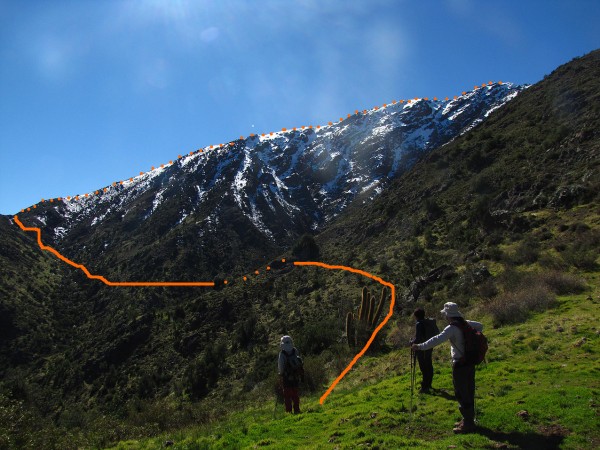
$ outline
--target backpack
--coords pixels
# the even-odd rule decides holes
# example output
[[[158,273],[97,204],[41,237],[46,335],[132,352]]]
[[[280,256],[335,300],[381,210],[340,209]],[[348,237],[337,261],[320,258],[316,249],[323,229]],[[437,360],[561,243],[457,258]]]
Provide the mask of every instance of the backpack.
[[[425,330],[425,341],[430,339],[430,338],[439,334],[439,329],[434,318],[427,318],[424,320]]]
[[[461,329],[463,333],[465,344],[465,350],[464,355],[460,360],[463,364],[468,365],[472,364],[477,365],[484,361],[486,353],[488,349],[488,340],[482,333],[471,326],[465,321],[454,321],[451,323]]]
[[[300,380],[303,376],[304,372],[303,366],[303,362],[302,358],[298,354],[295,348],[292,350],[292,354],[288,354],[282,350],[284,354],[285,358],[285,366],[284,375],[288,380],[292,380],[296,381]]]

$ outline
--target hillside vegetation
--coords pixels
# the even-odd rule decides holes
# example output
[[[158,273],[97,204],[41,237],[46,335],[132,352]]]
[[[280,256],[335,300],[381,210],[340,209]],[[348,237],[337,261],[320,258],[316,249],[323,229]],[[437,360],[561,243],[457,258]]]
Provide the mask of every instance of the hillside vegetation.
[[[174,449],[291,448],[318,448],[339,449],[363,447],[378,449],[409,448],[485,448],[568,449],[597,448],[600,443],[598,416],[600,412],[600,330],[596,319],[600,313],[600,291],[596,290],[581,295],[561,296],[553,310],[537,314],[524,323],[485,330],[491,344],[486,363],[477,369],[477,414],[479,427],[475,434],[458,436],[452,434],[452,424],[460,417],[453,396],[447,344],[435,350],[434,390],[432,395],[414,394],[411,401],[409,349],[396,350],[384,356],[366,358],[344,380],[322,406],[314,396],[302,399],[302,415],[286,415],[281,404],[263,402],[234,413],[225,420],[162,435],[149,440],[121,442],[115,449],[156,449],[171,441]],[[597,286],[598,278],[595,274],[587,281]],[[489,324],[492,318],[484,314],[480,319]]]
[[[65,448],[127,446],[155,448],[172,439],[179,448],[271,446],[275,448],[344,448],[362,444],[381,448],[462,446],[476,448],[593,448],[598,446],[598,278],[600,246],[600,50],[562,66],[494,113],[481,125],[447,145],[431,152],[373,201],[352,206],[318,237],[305,236],[284,255],[257,254],[252,261],[264,261],[259,274],[244,282],[239,278],[218,289],[152,288],[114,288],[95,283],[36,249],[34,238],[16,232],[7,220],[0,223],[5,240],[0,247],[3,334],[0,388],[0,448]],[[482,432],[473,436],[450,436],[457,409],[451,395],[447,348],[437,350],[436,396],[415,397],[411,421],[407,342],[414,326],[409,313],[419,304],[432,314],[446,301],[454,301],[473,318],[483,321],[492,343],[488,365],[479,370],[478,408]],[[397,285],[396,313],[366,356],[321,407],[317,399],[357,352],[346,343],[345,314],[357,310],[365,285],[378,299],[382,286],[358,275],[315,268],[296,268],[275,264],[269,273],[264,266],[283,258],[316,259],[365,270]],[[275,367],[280,335],[290,334],[308,362],[303,415],[273,418]],[[131,263],[143,272],[143,265],[154,267],[151,255]]]

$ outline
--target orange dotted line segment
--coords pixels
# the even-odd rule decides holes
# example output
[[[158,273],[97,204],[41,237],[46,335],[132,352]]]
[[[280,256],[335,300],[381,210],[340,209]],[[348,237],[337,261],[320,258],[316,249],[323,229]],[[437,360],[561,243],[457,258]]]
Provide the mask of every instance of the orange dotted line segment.
[[[67,258],[53,248],[42,243],[40,228],[34,227],[25,227],[18,217],[14,215],[14,220],[21,229],[26,232],[35,232],[37,235],[37,241],[41,250],[50,252],[51,253],[64,262],[74,267],[83,271],[89,279],[95,279],[100,281],[109,286],[145,287],[163,286],[164,287],[214,287],[214,282],[115,282],[107,280],[105,277],[98,275],[91,274],[85,266],[77,263]]]
[[[371,336],[365,345],[349,364],[333,382],[324,394],[320,398],[320,404],[323,404],[327,397],[344,377],[352,368],[356,363],[366,352],[376,337],[379,332],[387,323],[393,314],[393,310],[395,303],[395,286],[391,283],[387,282],[380,278],[364,271],[345,266],[337,265],[330,265],[320,262],[294,262],[294,266],[315,266],[325,268],[331,270],[343,270],[358,274],[371,279],[391,289],[390,303],[389,312],[381,323],[376,327]]]
[[[258,269],[254,271],[254,275],[258,276],[261,273],[259,269]],[[248,281],[248,279],[249,279],[247,275],[244,275],[242,278],[244,282]],[[271,271],[271,267],[270,266],[266,266],[266,272],[270,272]],[[280,262],[285,263],[286,261],[286,259],[284,258],[280,260],[282,261]]]
[[[197,153],[204,153],[205,150],[222,149],[226,144],[221,143],[207,146],[204,149],[200,148],[194,152],[190,150],[189,155],[191,156]],[[413,98],[415,99],[402,99],[398,101],[394,100],[390,103],[394,105],[398,103],[402,104],[406,103],[411,104],[420,100],[418,97]],[[473,91],[493,85],[495,82],[489,81],[490,82],[480,84],[481,86],[476,85],[473,87]],[[371,111],[378,111],[381,107],[375,106],[370,110],[366,109],[362,111],[362,114],[367,114]],[[78,195],[74,197],[69,196],[65,197],[68,201],[72,200],[79,200],[81,196]],[[37,208],[37,204],[31,207],[21,210],[22,213],[31,211],[32,208]],[[113,187],[124,184],[124,181],[111,183]],[[83,196],[87,198],[92,195],[99,195],[98,190],[93,194],[84,194]],[[303,130],[307,128],[309,129],[313,129],[313,125],[299,127]],[[226,145],[232,147],[236,144],[233,140]],[[386,108],[391,105],[384,102],[381,108]],[[359,110],[355,110],[353,115],[360,115],[361,113]],[[153,165],[150,170],[146,173],[150,173],[156,169]],[[344,118],[340,116],[338,123],[344,122]],[[433,97],[433,102],[439,102],[438,97]],[[254,138],[258,136],[251,132],[250,138]],[[329,121],[327,126],[332,126],[335,122]],[[269,137],[274,136],[274,132],[268,132]],[[286,132],[289,130],[284,127],[280,132]],[[65,199],[59,197],[56,200],[60,202]],[[462,91],[461,95],[465,96],[468,92]],[[422,100],[429,101],[428,96],[421,99]],[[264,138],[267,135],[263,132],[260,136]],[[131,177],[128,181],[133,182],[135,178]],[[445,97],[444,102],[449,101],[449,97]],[[145,172],[139,172],[139,176],[143,176]],[[54,203],[55,199],[49,199],[50,203]],[[160,169],[164,168],[166,164],[161,164]],[[318,130],[322,127],[317,124],[316,129]],[[174,161],[170,160],[168,165],[172,165]],[[502,85],[503,81],[498,81],[497,84]],[[347,114],[347,118],[351,118],[352,114]],[[240,136],[239,140],[244,140],[244,136]],[[178,155],[178,160],[182,159],[182,155]],[[293,127],[292,130],[296,131],[298,127]],[[457,100],[458,96],[454,96],[453,99]],[[107,192],[107,188],[104,188],[103,192]],[[46,202],[42,198],[41,203]]]

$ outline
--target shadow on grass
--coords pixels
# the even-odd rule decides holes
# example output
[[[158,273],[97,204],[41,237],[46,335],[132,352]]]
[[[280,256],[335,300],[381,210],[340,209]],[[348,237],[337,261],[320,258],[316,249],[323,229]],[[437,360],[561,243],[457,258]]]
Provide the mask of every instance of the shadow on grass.
[[[498,442],[503,442],[523,449],[534,450],[555,450],[559,449],[561,444],[565,437],[561,435],[551,435],[547,436],[542,434],[513,432],[509,433],[500,432],[482,427],[477,427],[476,433],[485,436],[489,439]]]
[[[456,401],[456,398],[453,392],[451,393],[444,389],[436,389],[432,388],[430,392],[430,395],[441,397],[446,399]]]

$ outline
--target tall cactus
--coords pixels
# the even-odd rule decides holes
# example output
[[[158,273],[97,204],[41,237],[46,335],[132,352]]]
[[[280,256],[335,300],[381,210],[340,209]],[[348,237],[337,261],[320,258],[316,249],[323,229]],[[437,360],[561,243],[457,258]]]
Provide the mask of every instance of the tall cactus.
[[[359,309],[358,316],[359,320],[362,321],[366,320],[366,317],[369,300],[369,293],[366,286],[362,288],[362,295],[361,304]]]
[[[367,318],[367,323],[371,324],[372,325],[373,324],[375,305],[375,297],[373,294],[369,293],[369,310]]]
[[[383,310],[383,306],[385,302],[385,288],[382,288],[382,291],[381,296],[376,309],[375,314],[372,321],[373,326],[379,322],[379,319]]]
[[[356,332],[353,321],[354,321],[354,316],[352,312],[348,312],[346,318],[346,333],[348,341],[349,346],[352,348],[356,342]]]
[[[358,346],[362,346],[366,343],[380,319],[385,301],[385,286],[382,290],[381,297],[376,307],[375,304],[375,296],[369,292],[367,288],[363,286],[361,302],[357,316],[349,311],[346,317],[346,333],[349,347],[354,348]]]

